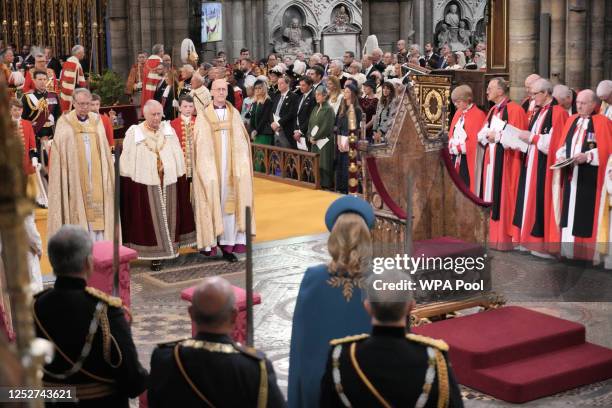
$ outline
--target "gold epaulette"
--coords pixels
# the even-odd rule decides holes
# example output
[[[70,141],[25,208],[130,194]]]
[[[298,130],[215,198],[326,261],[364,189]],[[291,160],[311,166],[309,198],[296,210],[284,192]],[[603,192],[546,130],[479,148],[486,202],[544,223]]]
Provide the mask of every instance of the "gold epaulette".
[[[449,346],[445,341],[417,334],[410,333],[405,335],[407,339],[425,345],[434,347],[442,351],[449,351]]]
[[[115,297],[111,296],[100,290],[92,287],[87,286],[85,289],[86,292],[92,296],[103,301],[109,305],[115,307],[122,308],[122,301],[119,297]]]
[[[356,342],[356,341],[360,341],[369,337],[369,334],[358,334],[360,335],[355,335],[344,337],[345,338],[333,339],[329,342],[331,346],[335,346],[340,344]]]
[[[248,346],[235,342],[237,343],[232,343],[235,348],[235,349],[244,354],[250,357],[254,358],[258,360],[261,360],[265,358],[264,354],[253,347]]]

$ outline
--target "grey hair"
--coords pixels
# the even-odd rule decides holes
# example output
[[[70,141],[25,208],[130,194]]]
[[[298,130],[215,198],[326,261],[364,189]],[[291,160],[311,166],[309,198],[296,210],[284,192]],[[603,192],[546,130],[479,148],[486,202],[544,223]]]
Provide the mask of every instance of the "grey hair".
[[[325,86],[320,86],[316,88],[315,93],[319,93],[326,97],[327,97],[329,93],[327,87]]]
[[[155,106],[156,107],[162,107],[161,103],[154,99],[150,99],[144,104],[143,109],[143,113],[147,112],[148,113],[151,108]]]
[[[605,99],[609,98],[612,93],[612,80],[602,80],[598,85],[596,89],[597,96],[601,99]]]
[[[412,49],[416,49],[420,54],[421,50],[421,46],[419,44],[415,43],[410,46],[411,51]]]
[[[413,295],[406,285],[405,290],[400,290],[397,285],[410,280],[412,276],[405,272],[398,270],[386,270],[379,274],[371,274],[366,281],[366,295],[371,307],[373,316],[379,321],[383,323],[390,323],[395,322],[403,318],[406,308],[406,304],[413,300]],[[392,284],[396,286],[393,290],[383,286],[385,284]]]
[[[92,255],[93,243],[88,232],[81,227],[76,225],[63,225],[49,240],[47,248],[50,262],[53,268],[54,273],[58,276],[63,275],[79,274],[84,268],[87,258]]]
[[[73,100],[76,101],[78,95],[87,95],[91,100],[92,96],[92,95],[90,91],[86,88],[78,88],[74,90],[73,95]]]
[[[162,44],[154,44],[152,48],[152,54],[155,55],[159,54],[164,52],[164,45]]]
[[[342,70],[344,66],[343,65],[342,61],[335,59],[336,60],[332,60],[331,64],[330,62],[330,67],[331,67],[335,66],[341,70]]]
[[[532,85],[533,91],[540,92],[542,91],[548,94],[548,95],[552,95],[553,91],[553,87],[552,83],[548,80],[544,78],[540,78],[535,81]]]
[[[71,50],[71,55],[76,55],[79,51],[84,50],[84,47],[81,45],[80,45],[76,44],[78,45],[73,46]]]
[[[188,64],[186,64],[182,66],[182,68],[187,70],[188,72],[193,73],[195,71],[192,65]]]
[[[361,63],[357,61],[353,61],[350,65],[352,66],[355,65],[358,69],[360,72],[362,69],[362,65]]]
[[[567,86],[562,84],[559,84],[553,87],[553,96],[557,98],[569,98],[573,97],[571,89]]]

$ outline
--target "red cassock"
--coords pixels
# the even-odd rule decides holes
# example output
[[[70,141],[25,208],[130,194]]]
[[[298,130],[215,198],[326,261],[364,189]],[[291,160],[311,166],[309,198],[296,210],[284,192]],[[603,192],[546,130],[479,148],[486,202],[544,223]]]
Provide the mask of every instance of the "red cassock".
[[[522,156],[516,205],[513,224],[521,230],[520,243],[528,249],[542,252],[547,250],[542,243],[550,242],[546,227],[546,220],[550,210],[550,200],[546,198],[550,190],[545,187],[549,171],[548,157],[556,155],[556,150],[552,145],[552,140],[558,140],[568,115],[564,109],[553,102],[543,107],[533,115],[529,125],[532,137],[528,152]]]
[[[144,107],[145,103],[149,100],[154,98],[155,91],[159,82],[162,78],[154,70],[162,63],[162,59],[156,55],[151,55],[147,60],[144,65],[143,72],[144,80],[141,99],[141,106]]]
[[[25,79],[23,87],[23,92],[24,94],[34,90],[35,86],[33,79],[33,72],[36,70],[33,68],[26,72],[24,77]],[[48,92],[57,92],[57,80],[54,71],[51,69],[46,69],[49,80],[48,80],[46,88]]]
[[[459,109],[455,114],[450,125],[449,140],[449,150],[452,154],[451,144],[455,135],[455,129],[457,125],[461,125],[460,119],[462,119],[462,126],[466,134],[465,143],[455,144],[459,154],[453,156],[456,169],[472,192],[476,192],[476,171],[475,173],[478,144],[478,134],[486,117],[485,113],[473,104],[465,111]]]
[[[60,99],[60,105],[62,112],[70,111],[72,107],[72,97],[73,93],[76,88],[82,88],[86,87],[86,83],[82,67],[77,57],[71,56],[63,65],[59,83]]]
[[[104,114],[100,114],[100,117],[105,130],[106,137],[108,141],[109,146],[112,150],[114,147],[114,139],[113,128],[110,117]]]
[[[591,116],[591,120],[582,138],[582,153],[591,150],[589,144],[594,143],[588,138],[593,137],[596,144],[598,165],[594,166],[588,163],[567,166],[563,169],[554,171],[551,177],[552,201],[552,209],[549,222],[549,229],[554,237],[558,237],[558,242],[567,242],[563,235],[563,226],[573,236],[574,248],[572,257],[579,259],[592,259],[597,235],[599,210],[601,190],[604,185],[607,161],[612,151],[612,122],[602,115],[596,114]],[[572,143],[580,117],[578,114],[571,116],[566,122],[560,138],[557,142],[557,150],[565,145],[567,153],[572,151]],[[572,207],[571,199],[572,195],[575,200]],[[566,153],[569,158],[574,154]]]
[[[486,148],[482,176],[483,182],[481,192],[483,198],[488,199],[492,202],[489,235],[489,242],[492,248],[503,250],[512,249],[513,235],[520,238],[520,231],[512,225],[520,167],[520,152],[504,148],[500,142],[493,144],[488,144]],[[526,130],[528,125],[526,115],[522,107],[516,103],[506,100],[490,108],[485,125],[491,120],[493,115],[497,115],[500,119],[521,130]],[[491,185],[487,186],[487,166],[491,166]]]
[[[36,143],[35,134],[31,122],[26,120],[20,119],[21,136],[23,141],[24,147],[23,165],[25,173],[28,175],[33,174],[35,170],[31,163],[30,153],[33,151],[36,152]]]

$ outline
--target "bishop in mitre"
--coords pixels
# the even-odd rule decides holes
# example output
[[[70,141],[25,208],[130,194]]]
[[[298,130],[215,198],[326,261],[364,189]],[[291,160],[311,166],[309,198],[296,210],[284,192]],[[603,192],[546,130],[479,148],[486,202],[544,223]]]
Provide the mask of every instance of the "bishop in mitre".
[[[47,236],[52,236],[64,224],[76,224],[89,231],[93,241],[113,239],[114,174],[113,161],[103,125],[98,115],[90,113],[91,93],[86,88],[79,88],[74,90],[73,99],[74,110],[61,116],[57,122],[53,141],[51,147],[49,174],[48,207],[48,227]]]
[[[179,256],[179,248],[193,246],[195,242],[195,229],[193,212],[190,201],[189,185],[185,173],[185,165],[182,149],[176,134],[169,122],[162,121],[163,106],[155,100],[150,100],[145,103],[143,111],[145,120],[142,124],[131,126],[126,133],[120,160],[121,190],[120,198],[123,244],[137,251],[140,259],[151,260],[151,270],[161,270],[161,260],[175,258]]]
[[[225,80],[217,79],[211,85],[212,102],[197,116],[195,126],[195,150],[193,180],[194,206],[198,248],[206,254],[214,254],[219,246],[225,259],[232,263],[237,261],[235,253],[245,252],[246,244],[246,206],[253,208],[253,182],[250,140],[239,113],[226,99],[228,87]],[[252,221],[252,232],[255,233],[255,225]]]

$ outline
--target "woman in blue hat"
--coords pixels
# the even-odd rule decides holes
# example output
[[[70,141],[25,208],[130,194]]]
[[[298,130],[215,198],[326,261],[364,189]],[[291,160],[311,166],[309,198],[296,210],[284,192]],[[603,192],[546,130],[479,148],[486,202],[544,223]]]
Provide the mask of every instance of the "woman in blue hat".
[[[330,340],[354,334],[367,333],[371,330],[370,319],[362,305],[362,297],[361,288],[368,272],[372,251],[372,243],[370,231],[375,221],[374,213],[369,203],[360,198],[346,195],[334,201],[327,211],[325,219],[330,235],[328,241],[328,250],[332,259],[329,263],[308,268],[301,283],[293,317],[289,367],[288,406],[309,408],[318,406],[321,380],[324,373]]]

